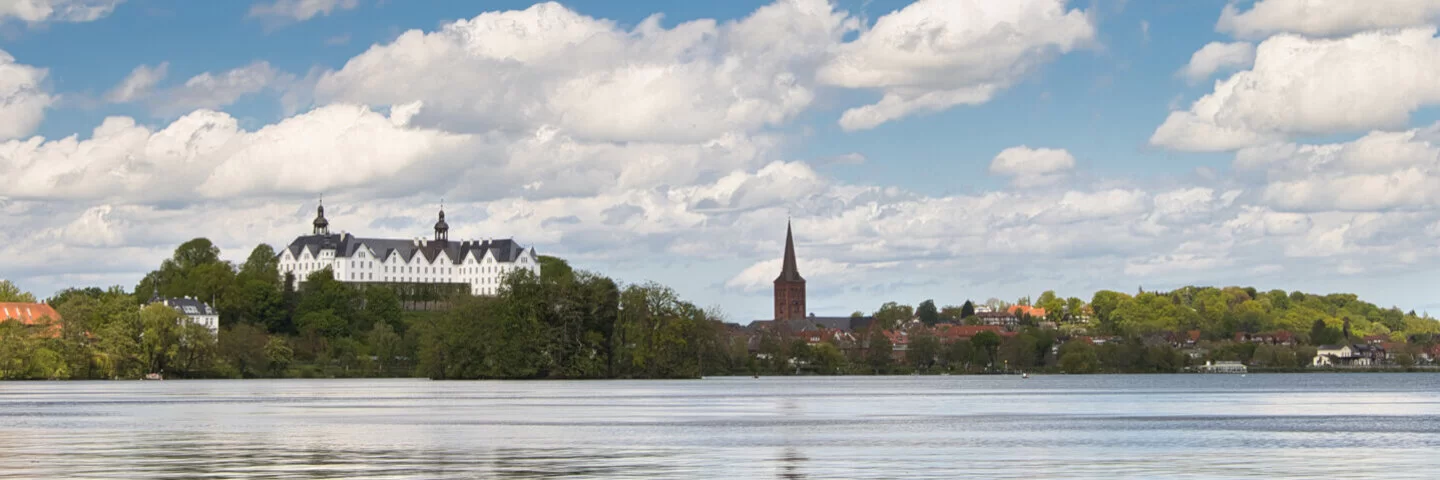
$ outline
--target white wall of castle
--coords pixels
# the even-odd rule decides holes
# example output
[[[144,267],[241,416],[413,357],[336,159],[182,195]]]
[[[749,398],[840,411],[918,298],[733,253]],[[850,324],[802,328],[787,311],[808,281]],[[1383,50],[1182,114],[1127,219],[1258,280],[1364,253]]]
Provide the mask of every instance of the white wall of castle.
[[[463,283],[469,285],[473,295],[496,295],[504,277],[514,271],[524,269],[537,276],[541,273],[538,258],[533,248],[524,249],[513,262],[499,262],[488,249],[482,257],[476,258],[472,250],[457,263],[442,252],[433,262],[427,260],[423,254],[417,254],[408,262],[396,252],[385,258],[376,258],[376,253],[362,244],[353,257],[338,257],[334,249],[323,249],[313,256],[309,249],[302,249],[298,257],[293,256],[288,248],[281,253],[279,260],[279,270],[282,277],[287,273],[293,273],[298,281],[302,281],[311,273],[330,267],[335,279],[342,282],[365,283]]]

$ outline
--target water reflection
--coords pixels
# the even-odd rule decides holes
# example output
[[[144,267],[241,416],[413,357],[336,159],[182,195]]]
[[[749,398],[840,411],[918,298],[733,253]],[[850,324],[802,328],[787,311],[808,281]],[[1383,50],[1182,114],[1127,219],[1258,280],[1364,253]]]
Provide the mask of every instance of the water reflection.
[[[807,478],[801,469],[802,465],[809,459],[802,455],[798,450],[792,447],[785,447],[782,451],[779,461],[781,467],[781,471],[779,477],[785,479],[803,479]]]
[[[1279,464],[1290,477],[1323,477],[1339,472],[1385,471],[1390,478],[1425,478],[1440,465],[1440,375],[1257,375],[1244,378],[1192,376],[1034,377],[1027,381],[980,377],[720,379],[674,382],[444,382],[413,381],[55,382],[0,384],[0,478],[676,478],[1036,478],[1171,477],[1270,478]]]

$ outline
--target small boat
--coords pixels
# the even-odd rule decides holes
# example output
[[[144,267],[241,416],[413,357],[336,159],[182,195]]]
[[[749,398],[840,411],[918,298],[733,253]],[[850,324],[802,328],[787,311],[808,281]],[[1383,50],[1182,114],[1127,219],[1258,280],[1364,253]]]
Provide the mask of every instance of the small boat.
[[[144,380],[163,380],[163,376],[158,373],[150,373],[143,376]]]
[[[1028,373],[1023,373],[1022,371],[1022,379],[1028,379]]]

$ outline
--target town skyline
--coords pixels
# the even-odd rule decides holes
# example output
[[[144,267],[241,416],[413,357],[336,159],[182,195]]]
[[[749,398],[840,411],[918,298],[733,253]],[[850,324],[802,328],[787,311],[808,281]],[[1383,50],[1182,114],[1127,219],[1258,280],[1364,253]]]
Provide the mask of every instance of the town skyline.
[[[750,1],[711,5],[657,1],[463,4],[330,1],[308,10],[286,1],[208,5],[138,0],[74,3],[44,0],[36,10],[0,10],[0,77],[0,209],[10,227],[0,233],[0,274],[42,297],[71,286],[132,286],[178,242],[206,236],[237,264],[258,243],[276,248],[307,230],[315,198],[324,194],[334,228],[381,238],[424,237],[443,198],[455,238],[505,237],[627,282],[660,281],[701,305],[719,306],[737,323],[773,316],[771,283],[783,257],[782,224],[793,217],[795,247],[807,280],[807,309],[823,316],[873,310],[886,301],[955,303],[1056,293],[1083,298],[1096,291],[1239,285],[1309,292],[1353,292],[1377,304],[1428,313],[1440,303],[1431,286],[1440,279],[1440,159],[1434,79],[1438,6],[1422,0],[1361,15],[1344,2],[1305,11],[1292,0],[1201,1],[1172,5],[1112,0],[984,2],[819,0]]]

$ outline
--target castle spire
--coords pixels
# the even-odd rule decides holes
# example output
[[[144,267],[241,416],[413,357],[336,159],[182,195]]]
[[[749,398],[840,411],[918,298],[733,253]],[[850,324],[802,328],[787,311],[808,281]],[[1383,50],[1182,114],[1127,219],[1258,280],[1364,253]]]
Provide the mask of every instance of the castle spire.
[[[448,231],[449,229],[448,224],[445,219],[445,214],[443,208],[443,201],[438,216],[438,220],[434,227],[435,231],[435,241],[448,241]]]
[[[321,196],[319,205],[317,207],[317,217],[312,223],[314,228],[313,235],[329,235],[328,224],[328,220],[324,217],[323,196]]]

